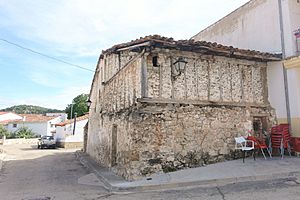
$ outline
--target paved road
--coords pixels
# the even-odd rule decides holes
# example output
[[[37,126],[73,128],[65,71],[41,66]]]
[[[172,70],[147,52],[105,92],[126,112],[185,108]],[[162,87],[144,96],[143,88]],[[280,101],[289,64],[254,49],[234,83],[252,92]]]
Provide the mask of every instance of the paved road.
[[[300,200],[300,178],[290,179],[285,179],[270,181],[252,182],[237,184],[233,184],[220,187],[196,188],[185,188],[173,190],[147,192],[123,194],[111,194],[102,187],[100,182],[94,175],[89,173],[75,158],[74,152],[61,149],[55,150],[39,150],[27,145],[17,145],[12,146],[5,146],[5,151],[9,154],[5,163],[4,168],[0,173],[0,200],[75,200],[79,199],[88,200],[98,200],[102,199],[117,200],[126,200],[139,199],[146,200],[150,199],[157,200],[182,200],[186,199],[193,200],[275,200]]]
[[[144,199],[159,200],[300,200],[300,184],[294,180],[286,180],[282,179],[282,180],[271,181],[267,182],[266,181],[251,183],[250,182],[246,183],[234,184],[218,187],[182,189],[173,190],[156,192],[151,192],[122,195],[112,195],[108,197],[101,199],[118,200]]]
[[[51,199],[60,200],[95,199],[100,196],[107,194],[107,192],[99,183],[97,179],[84,168],[75,158],[74,149],[73,151],[61,149],[45,149],[41,150],[36,148],[36,146],[26,145],[10,145],[6,146],[0,146],[0,148],[3,148],[7,154],[2,171],[0,173],[0,200],[47,200]]]

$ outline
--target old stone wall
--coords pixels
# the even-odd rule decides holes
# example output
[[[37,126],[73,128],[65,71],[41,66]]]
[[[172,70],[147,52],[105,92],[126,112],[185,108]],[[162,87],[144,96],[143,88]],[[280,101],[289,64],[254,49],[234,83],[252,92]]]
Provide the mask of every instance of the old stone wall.
[[[239,156],[234,153],[234,137],[239,136],[246,135],[248,130],[252,129],[252,124],[253,116],[266,116],[270,124],[274,123],[275,116],[272,109],[266,108],[251,108],[226,106],[202,106],[163,104],[155,104],[151,105],[147,104],[140,104],[136,107],[114,115],[107,115],[102,118],[102,134],[111,133],[113,125],[117,126],[117,141],[116,165],[110,165],[110,161],[107,156],[111,157],[112,138],[108,136],[106,142],[99,145],[110,154],[99,155],[99,159],[105,162],[106,166],[110,166],[116,173],[130,180],[134,180],[159,172],[168,172],[190,167],[201,166],[216,162],[232,159]]]
[[[102,165],[110,168],[127,179],[132,180],[158,172],[166,172],[189,167],[201,166],[211,163],[233,158],[234,137],[245,134],[252,129],[253,116],[264,117],[270,125],[274,122],[275,116],[267,98],[266,75],[266,62],[260,62],[181,51],[156,49],[152,49],[151,52],[132,53],[128,51],[122,52],[121,57],[117,54],[104,55],[100,61],[94,79],[90,97],[92,102],[89,121],[87,141],[87,153]],[[183,59],[187,64],[184,70],[180,72],[176,71],[175,64],[178,59]]]
[[[268,95],[265,87],[266,83],[266,63],[214,56],[205,56],[198,54],[179,52],[171,52],[161,52],[157,54],[159,66],[153,66],[151,62],[151,54],[147,61],[148,84],[147,97],[154,99],[192,100],[223,102],[239,102],[261,104],[268,103],[267,97]],[[187,62],[186,67],[184,72],[172,78],[172,71],[175,71],[174,63],[181,57]]]
[[[141,70],[142,54],[136,55],[136,53],[127,52],[129,53],[121,53],[125,56],[119,59],[118,54],[112,54],[104,56],[104,58],[100,60],[94,80],[90,97],[92,104],[89,111],[90,115],[89,120],[86,152],[97,161],[101,164],[107,166],[111,166],[111,147],[112,125],[105,116],[127,109],[136,103],[136,99],[141,97]],[[121,67],[119,68],[118,60],[121,62]]]

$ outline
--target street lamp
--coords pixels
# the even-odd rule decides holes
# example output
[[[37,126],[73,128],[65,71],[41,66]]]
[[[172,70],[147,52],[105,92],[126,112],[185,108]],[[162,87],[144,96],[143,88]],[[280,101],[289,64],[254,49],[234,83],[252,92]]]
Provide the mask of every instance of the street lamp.
[[[172,69],[174,69],[172,75],[175,79],[176,76],[180,76],[185,70],[186,69],[186,65],[188,62],[184,60],[184,58],[183,57],[179,57],[173,64],[174,68]]]
[[[90,105],[91,107],[92,102],[89,98],[86,103],[89,109]]]

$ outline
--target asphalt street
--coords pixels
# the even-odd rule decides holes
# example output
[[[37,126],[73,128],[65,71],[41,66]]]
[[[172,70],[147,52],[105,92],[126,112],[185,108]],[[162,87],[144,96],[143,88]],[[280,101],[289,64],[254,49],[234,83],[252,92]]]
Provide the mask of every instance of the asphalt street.
[[[160,191],[147,191],[135,193],[110,193],[103,187],[101,183],[94,174],[86,170],[75,158],[74,150],[56,149],[47,149],[41,150],[36,148],[36,146],[26,145],[11,145],[7,146],[0,146],[7,154],[3,168],[0,173],[0,200],[75,200],[79,199],[88,200],[106,199],[113,200],[151,199],[156,200],[172,199],[179,200],[183,199],[196,200],[262,200],[300,200],[300,177],[285,179],[280,179],[269,181],[261,181],[233,184],[217,187],[200,187],[173,189]]]

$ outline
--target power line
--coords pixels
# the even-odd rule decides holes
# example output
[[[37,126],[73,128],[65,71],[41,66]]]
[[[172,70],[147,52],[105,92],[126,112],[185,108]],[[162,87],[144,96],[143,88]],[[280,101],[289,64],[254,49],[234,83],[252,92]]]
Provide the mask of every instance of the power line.
[[[31,52],[45,57],[62,63],[78,68],[80,68],[80,69],[92,72],[96,72],[95,71],[78,65],[70,63],[70,62],[65,61],[61,59],[56,58],[39,52],[23,46],[15,43],[13,42],[11,42],[5,39],[0,38],[0,40],[12,45],[13,45],[24,50],[30,51]]]

